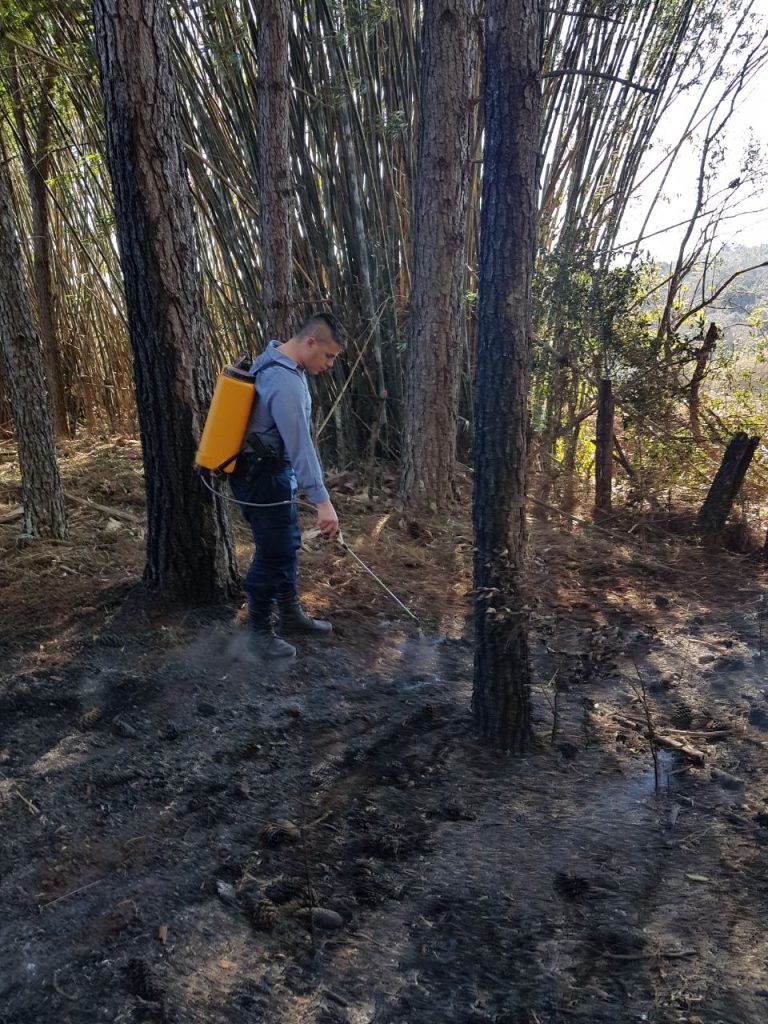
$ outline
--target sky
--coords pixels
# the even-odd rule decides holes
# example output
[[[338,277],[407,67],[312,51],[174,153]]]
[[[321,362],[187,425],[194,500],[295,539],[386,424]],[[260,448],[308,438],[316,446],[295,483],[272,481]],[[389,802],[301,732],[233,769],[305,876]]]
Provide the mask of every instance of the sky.
[[[691,141],[678,156],[664,188],[665,201],[657,206],[646,231],[654,234],[643,242],[642,249],[658,259],[671,259],[676,253],[684,228],[665,229],[688,216],[694,206],[699,169],[699,146]],[[768,168],[768,65],[759,70],[744,92],[726,130],[725,158],[716,180],[718,188],[727,188],[728,183],[740,177],[743,153],[750,136],[762,146],[764,162]],[[738,214],[720,225],[717,236],[719,242],[751,246],[768,244],[768,178],[756,188],[742,187],[734,191],[731,213]],[[638,181],[683,134],[690,112],[701,91],[691,93],[677,101],[662,124],[641,167]],[[647,207],[658,186],[661,176],[660,171],[641,187],[624,222],[621,241],[627,241],[638,237]],[[755,0],[752,6],[752,28],[768,24],[768,0]],[[714,98],[714,91],[706,99]]]

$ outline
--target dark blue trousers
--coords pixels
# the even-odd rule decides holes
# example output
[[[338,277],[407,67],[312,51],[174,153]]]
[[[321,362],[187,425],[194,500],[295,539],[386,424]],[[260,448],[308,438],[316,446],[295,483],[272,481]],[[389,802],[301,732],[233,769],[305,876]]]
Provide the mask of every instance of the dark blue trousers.
[[[245,503],[250,502],[260,505],[289,502],[265,508],[241,504],[240,508],[252,531],[256,550],[245,580],[245,588],[252,603],[261,608],[269,608],[277,593],[296,592],[298,553],[301,542],[296,499],[297,489],[295,474],[289,464],[275,471],[261,469],[254,458],[244,455],[239,458],[236,468],[230,477],[231,489],[236,500]]]

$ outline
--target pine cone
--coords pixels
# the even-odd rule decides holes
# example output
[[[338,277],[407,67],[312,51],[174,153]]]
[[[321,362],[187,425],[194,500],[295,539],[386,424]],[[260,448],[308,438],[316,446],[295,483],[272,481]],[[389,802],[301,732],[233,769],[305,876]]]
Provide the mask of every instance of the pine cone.
[[[296,911],[294,916],[307,924],[311,927],[316,927],[323,930],[332,931],[343,927],[344,923],[344,918],[338,913],[327,908],[314,907],[310,908],[303,908]]]
[[[104,632],[98,637],[98,642],[101,646],[115,648],[120,648],[124,646],[125,642],[123,637],[111,632]]]
[[[146,961],[141,958],[133,958],[128,961],[126,969],[128,983],[133,994],[143,999],[151,1001],[161,1001],[161,994],[156,984]]]
[[[676,705],[671,714],[670,721],[673,726],[680,729],[689,729],[693,721],[693,713],[690,707],[684,701],[680,701]]]
[[[325,1007],[320,1010],[315,1020],[315,1024],[348,1024],[349,1018],[340,1011],[333,1008]]]
[[[396,830],[392,830],[369,836],[368,845],[370,849],[375,855],[387,860],[394,860],[398,859],[400,855],[405,853],[406,849],[403,834]]]
[[[169,742],[173,742],[178,739],[180,735],[180,731],[177,725],[173,721],[169,720],[166,724],[163,738]]]
[[[101,719],[103,714],[103,710],[97,707],[93,707],[83,714],[79,721],[79,727],[81,731],[88,731],[95,727]]]
[[[375,906],[382,902],[385,898],[381,892],[374,878],[362,878],[354,884],[353,891],[355,897],[361,905],[371,907]]]
[[[567,899],[576,900],[583,896],[588,895],[592,887],[588,879],[573,873],[563,872],[557,871],[553,883],[553,887],[558,894]]]
[[[390,898],[395,896],[396,890],[387,876],[375,872],[370,864],[366,862],[359,862],[354,869],[353,894],[359,903],[366,906],[375,906]]]
[[[277,923],[279,914],[278,909],[274,903],[268,899],[250,899],[246,904],[246,915],[252,926],[258,931],[271,932]]]
[[[318,895],[315,889],[307,886],[305,879],[298,876],[279,876],[265,888],[265,896],[275,904],[282,905],[294,900],[300,900],[303,905],[317,905]]]
[[[297,841],[301,832],[294,823],[284,819],[280,819],[272,823],[268,823],[261,831],[261,837],[266,846],[276,847],[288,841],[293,842]]]
[[[441,810],[444,816],[447,820],[456,822],[461,821],[471,821],[476,820],[477,815],[466,806],[462,801],[456,800],[449,800],[442,805]]]
[[[379,776],[382,781],[398,782],[402,782],[406,775],[406,769],[403,763],[397,760],[393,760],[380,769]]]
[[[133,781],[141,775],[140,771],[135,767],[127,765],[123,767],[118,766],[112,769],[96,775],[93,780],[94,784],[101,788],[109,788],[122,786]]]

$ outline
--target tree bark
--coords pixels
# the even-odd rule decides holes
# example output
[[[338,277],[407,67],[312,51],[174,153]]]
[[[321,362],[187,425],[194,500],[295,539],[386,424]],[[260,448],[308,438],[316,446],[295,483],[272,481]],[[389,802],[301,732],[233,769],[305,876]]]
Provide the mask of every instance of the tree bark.
[[[536,235],[537,163],[541,93],[539,75],[539,6],[536,0],[486,0],[485,95],[486,129],[480,256],[480,292],[475,414],[474,572],[475,590],[475,643],[473,717],[482,737],[496,748],[517,753],[525,749],[530,735],[530,676],[526,611],[522,583],[525,542],[527,400],[530,354],[531,288]]]
[[[565,450],[563,464],[563,475],[564,479],[561,502],[563,510],[570,513],[576,508],[576,461],[581,428],[581,424],[577,423],[567,434],[565,440]]]
[[[212,385],[210,362],[204,340],[200,287],[196,259],[191,196],[178,126],[176,95],[171,70],[168,17],[164,0],[93,0],[97,49],[104,102],[108,161],[114,192],[118,238],[125,289],[143,453],[147,502],[147,559],[143,578],[148,587],[165,597],[199,604],[231,596],[236,590],[236,566],[225,506],[203,486],[192,469]]]
[[[373,357],[377,400],[372,413],[376,424],[381,401],[386,399],[387,391],[382,349],[382,336],[379,314],[376,307],[370,264],[370,247],[367,241],[366,222],[363,203],[363,189],[358,171],[359,165],[355,154],[353,130],[350,115],[350,102],[348,96],[340,96],[337,109],[339,133],[337,137],[346,175],[348,191],[346,198],[350,214],[346,224],[346,238],[352,257],[352,262],[357,278],[355,290],[359,292],[360,307],[367,329],[371,331],[370,351]],[[340,79],[347,74],[336,47],[332,45],[328,52],[334,76]],[[379,431],[386,442],[388,433],[388,417],[386,403]]]
[[[258,106],[258,141],[261,187],[261,238],[262,294],[267,339],[287,340],[293,333],[293,312],[291,219],[292,195],[289,143],[290,122],[289,55],[289,29],[290,7],[286,0],[261,0],[259,7],[258,38],[257,42],[259,77]]]
[[[612,383],[610,379],[601,379],[599,387],[596,432],[595,480],[595,509],[597,515],[610,513],[612,505],[614,426],[615,405],[612,390]]]
[[[720,466],[698,515],[699,524],[704,532],[718,532],[723,528],[739,491],[760,439],[759,437],[749,437],[745,432],[738,432],[732,439],[725,452]]]
[[[52,417],[45,386],[42,349],[34,325],[22,269],[22,256],[12,206],[8,170],[4,152],[0,148],[0,365],[4,379],[4,387],[10,401],[17,438],[22,485],[23,531],[27,535],[62,539],[68,534],[63,494],[56,457]]]
[[[706,372],[706,368],[720,336],[720,331],[715,323],[711,322],[704,338],[702,346],[698,353],[696,365],[689,386],[689,417],[692,435],[695,441],[699,444],[703,443],[700,421],[700,388]]]
[[[47,385],[56,436],[71,435],[68,423],[64,382],[55,318],[54,288],[51,267],[51,236],[47,180],[50,174],[50,156],[49,151],[51,119],[50,95],[55,77],[50,69],[46,72],[40,85],[39,111],[33,145],[25,116],[22,95],[22,87],[14,54],[12,66],[14,87],[12,95],[14,114],[31,205],[34,281],[38,332],[43,351]]]
[[[411,508],[424,503],[436,507],[445,505],[453,493],[458,415],[458,392],[462,351],[467,210],[470,171],[471,97],[477,60],[479,0],[427,0],[424,6],[421,55],[421,76],[415,206],[413,276],[406,349],[405,410],[400,483],[400,499]]]
[[[635,481],[636,475],[634,470],[628,459],[618,438],[614,432],[613,439],[613,444],[614,456],[624,470],[631,482]]]

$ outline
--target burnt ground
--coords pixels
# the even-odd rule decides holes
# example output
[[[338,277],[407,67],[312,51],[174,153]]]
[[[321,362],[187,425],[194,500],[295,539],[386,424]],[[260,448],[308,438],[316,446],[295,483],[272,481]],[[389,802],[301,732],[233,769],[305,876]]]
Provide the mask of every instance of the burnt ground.
[[[617,524],[614,535],[533,522],[529,578],[536,748],[525,758],[501,757],[484,748],[471,732],[472,654],[467,621],[471,541],[466,513],[430,523],[402,523],[384,487],[372,508],[351,476],[335,479],[347,540],[424,619],[421,637],[339,550],[309,539],[302,574],[308,608],[331,614],[337,631],[329,642],[303,642],[300,657],[280,673],[256,661],[234,608],[178,613],[144,603],[135,586],[143,561],[138,447],[125,443],[71,447],[63,463],[73,534],[68,543],[16,545],[18,486],[7,451],[0,470],[0,600],[2,619],[0,682],[0,1023],[88,1024],[92,1022],[337,1024],[539,1024],[623,1022],[762,1024],[768,1017],[768,818],[766,661],[762,657],[764,579],[756,563],[658,532],[643,538]],[[648,715],[656,732],[703,753],[703,763],[674,750],[659,750],[657,792],[650,744],[638,730]],[[125,519],[82,503],[84,499],[124,513]]]

